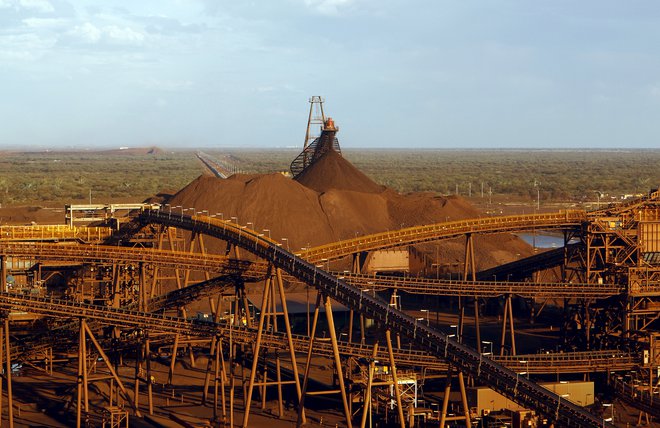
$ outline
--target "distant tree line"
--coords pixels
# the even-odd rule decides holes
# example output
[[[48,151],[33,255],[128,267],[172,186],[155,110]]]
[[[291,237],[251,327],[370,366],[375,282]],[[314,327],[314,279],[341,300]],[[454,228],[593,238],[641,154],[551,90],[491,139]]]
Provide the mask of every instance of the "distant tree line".
[[[477,197],[490,194],[519,200],[564,201],[607,200],[629,194],[644,193],[660,185],[660,150],[588,151],[496,150],[409,150],[343,149],[343,156],[377,182],[404,193],[422,191]],[[126,201],[140,201],[161,192],[176,192],[203,172],[204,168],[192,151],[169,151],[153,155],[111,155],[95,152],[63,152],[5,153],[0,156],[0,203],[4,205],[24,205],[28,204],[61,205],[65,203],[88,201],[91,192],[93,202]],[[233,160],[244,172],[262,173],[288,171],[289,164],[299,151],[294,149],[203,149],[211,156],[231,155]]]

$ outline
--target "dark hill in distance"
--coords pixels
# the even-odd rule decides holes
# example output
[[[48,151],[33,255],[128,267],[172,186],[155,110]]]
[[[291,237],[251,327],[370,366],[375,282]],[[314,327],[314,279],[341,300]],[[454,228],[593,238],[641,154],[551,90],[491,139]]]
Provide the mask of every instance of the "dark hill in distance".
[[[131,147],[100,151],[99,153],[114,155],[137,156],[144,155],[160,155],[165,154],[164,150],[160,148],[155,146],[149,147]]]

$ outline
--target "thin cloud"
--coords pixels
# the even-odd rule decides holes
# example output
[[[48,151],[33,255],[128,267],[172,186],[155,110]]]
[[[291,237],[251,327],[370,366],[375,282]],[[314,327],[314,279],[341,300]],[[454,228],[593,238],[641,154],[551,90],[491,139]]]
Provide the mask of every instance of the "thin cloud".
[[[21,7],[42,13],[51,13],[55,11],[54,7],[49,1],[45,0],[19,0],[19,4]]]
[[[87,44],[94,44],[103,43],[125,45],[140,45],[144,43],[146,38],[145,34],[138,30],[128,27],[122,27],[115,25],[101,26],[97,26],[89,22],[86,22],[81,25],[74,27],[69,33],[73,38]]]
[[[656,100],[660,100],[660,82],[654,84],[649,86],[648,91],[649,96],[654,99]]]
[[[339,15],[340,10],[350,5],[354,0],[304,0],[305,5],[309,8],[321,14],[326,15]]]
[[[59,28],[67,24],[68,20],[60,18],[42,18],[30,17],[32,18],[27,18],[22,21],[25,26],[35,29],[42,29],[40,28],[48,29]]]

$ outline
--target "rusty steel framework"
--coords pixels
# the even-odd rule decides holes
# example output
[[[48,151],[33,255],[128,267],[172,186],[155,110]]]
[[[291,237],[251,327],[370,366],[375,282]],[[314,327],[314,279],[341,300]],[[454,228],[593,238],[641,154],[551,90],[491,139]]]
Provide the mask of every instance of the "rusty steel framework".
[[[341,149],[336,134],[338,130],[331,118],[326,118],[323,108],[324,100],[319,96],[314,96],[309,100],[310,106],[306,133],[303,150],[292,162],[290,166],[291,175],[295,178],[327,152],[332,149],[341,155]],[[312,128],[316,125],[320,125],[320,135],[316,136]]]
[[[200,215],[178,215],[146,205],[135,221],[150,230],[135,241],[141,248],[97,244],[102,240],[114,243],[111,229],[41,227],[3,228],[0,243],[1,279],[0,307],[9,313],[18,310],[62,320],[51,327],[60,333],[41,336],[11,344],[9,317],[4,317],[2,359],[7,365],[4,378],[10,403],[7,417],[12,421],[11,362],[19,360],[36,366],[43,363],[45,373],[52,373],[54,359],[61,350],[78,343],[77,423],[93,412],[89,404],[90,382],[110,382],[105,411],[117,426],[127,420],[121,402],[127,403],[135,415],[154,412],[150,374],[154,347],[171,350],[169,384],[176,378],[176,357],[185,349],[193,366],[196,358],[195,343],[206,348],[208,355],[202,402],[212,405],[216,420],[236,424],[234,412],[240,408],[243,426],[248,426],[256,390],[264,407],[268,389],[277,395],[277,416],[284,417],[283,387],[294,390],[299,425],[307,420],[305,403],[316,396],[329,394],[338,397],[346,426],[364,425],[381,402],[391,403],[397,423],[402,426],[412,423],[412,399],[403,385],[422,376],[446,377],[445,399],[453,385],[460,389],[462,414],[449,417],[446,399],[438,416],[440,424],[453,419],[470,426],[464,378],[486,385],[563,426],[603,426],[603,421],[575,404],[535,384],[519,373],[572,373],[625,371],[640,367],[647,386],[659,382],[654,368],[660,365],[657,326],[660,313],[660,196],[657,192],[637,201],[592,212],[568,211],[557,213],[483,218],[407,228],[324,245],[293,254],[268,237],[228,221]],[[512,298],[543,300],[561,296],[583,327],[583,347],[570,352],[516,356]],[[360,262],[368,251],[466,237],[464,269],[461,280],[450,280],[361,274]],[[566,247],[478,274],[476,268],[473,235],[546,229],[563,230]],[[391,304],[375,296],[375,290],[458,297],[459,307],[458,336],[452,337],[400,311],[395,298]],[[478,300],[502,296],[505,300],[499,351],[509,339],[512,355],[485,355],[481,348]],[[316,290],[317,296],[307,335],[293,333],[287,308],[286,282],[301,282]],[[52,277],[54,271],[76,268],[67,280],[74,291],[58,298],[41,288],[8,288],[7,273],[32,275],[36,284]],[[646,390],[618,382],[615,388],[652,418],[658,398],[651,387]],[[310,383],[312,358],[331,360],[337,384],[329,389],[319,389]],[[136,362],[135,377],[128,380],[117,372],[108,352],[119,341]],[[333,317],[333,301],[350,308],[349,331],[344,339],[338,334]],[[185,306],[208,297],[212,314],[209,320],[190,319]],[[474,301],[476,349],[464,342],[465,310]],[[246,294],[245,283],[263,283],[260,313],[254,313]],[[637,343],[637,347],[626,351],[595,348],[606,336]],[[353,272],[329,272],[323,263],[353,256]],[[205,236],[227,242],[226,255],[205,254]],[[367,318],[380,326],[383,335],[368,339],[364,327]],[[89,379],[91,355],[96,355],[104,375]],[[554,281],[540,281],[539,270],[560,269]],[[113,326],[110,338],[100,336],[103,326]],[[359,315],[359,334],[353,332],[353,314]],[[388,373],[381,373],[376,361],[386,362]],[[238,382],[244,386],[242,400],[238,400]],[[243,251],[252,253],[258,260],[241,257]],[[167,281],[175,287],[169,292],[162,287]],[[147,395],[146,405],[139,402],[142,393]],[[180,231],[187,230],[190,235],[186,240]],[[323,329],[330,340],[320,338]]]

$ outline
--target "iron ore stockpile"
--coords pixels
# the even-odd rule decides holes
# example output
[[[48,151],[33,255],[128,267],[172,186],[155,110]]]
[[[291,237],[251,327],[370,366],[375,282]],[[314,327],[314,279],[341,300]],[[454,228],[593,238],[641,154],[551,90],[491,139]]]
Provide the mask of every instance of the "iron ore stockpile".
[[[460,196],[443,197],[430,193],[416,193],[402,195],[373,181],[335,151],[331,149],[293,180],[278,173],[260,175],[238,174],[225,179],[202,175],[165,202],[172,206],[193,207],[198,211],[207,210],[210,214],[221,213],[226,220],[233,218],[241,224],[251,223],[251,228],[258,231],[268,229],[274,239],[287,238],[290,250],[294,250],[405,227],[478,217],[480,213]],[[511,234],[490,235],[479,247],[479,261],[484,268],[514,260],[518,256],[531,254],[530,247]],[[463,243],[457,242],[437,249],[446,261],[462,259]],[[429,256],[435,257],[435,249],[429,251]]]
[[[202,175],[173,195],[160,195],[158,203],[128,204],[66,206],[65,225],[0,226],[1,308],[0,361],[3,365],[0,410],[2,426],[205,427],[263,426],[458,427],[622,427],[634,422],[658,427],[660,373],[660,193],[655,191],[634,200],[589,212],[577,210],[510,216],[484,216],[463,198],[425,193],[400,194],[373,181],[340,155],[334,121],[322,118],[322,135],[298,155],[294,180],[281,174],[236,174],[224,179]],[[541,231],[563,238],[564,247],[545,251],[534,249],[513,234]],[[50,221],[53,212],[8,210],[4,213],[22,223]]]

